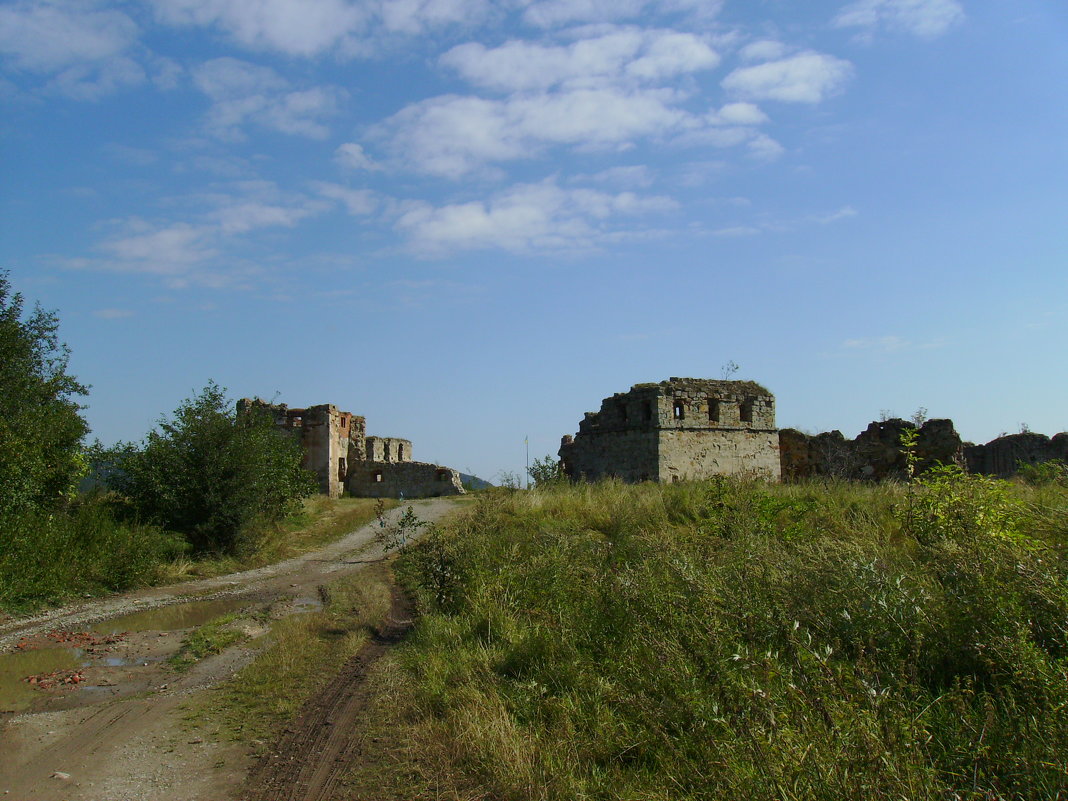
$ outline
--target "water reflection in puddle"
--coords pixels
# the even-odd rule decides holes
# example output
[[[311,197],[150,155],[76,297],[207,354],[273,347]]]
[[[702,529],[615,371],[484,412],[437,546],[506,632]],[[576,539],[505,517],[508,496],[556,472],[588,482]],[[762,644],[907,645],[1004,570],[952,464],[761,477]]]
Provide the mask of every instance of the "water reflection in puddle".
[[[64,648],[49,648],[44,649],[0,655],[0,710],[9,711],[21,711],[29,707],[33,700],[41,695],[35,687],[23,680],[28,676],[49,673],[59,670],[71,670],[80,667],[82,662],[76,649]]]
[[[324,605],[319,597],[304,596],[295,598],[291,601],[296,612],[309,612],[321,610]]]
[[[91,630],[98,633],[109,634],[124,632],[151,631],[170,631],[188,628],[200,625],[216,617],[242,608],[248,603],[240,599],[228,598],[214,600],[187,602],[129,614],[103,621],[92,626]]]

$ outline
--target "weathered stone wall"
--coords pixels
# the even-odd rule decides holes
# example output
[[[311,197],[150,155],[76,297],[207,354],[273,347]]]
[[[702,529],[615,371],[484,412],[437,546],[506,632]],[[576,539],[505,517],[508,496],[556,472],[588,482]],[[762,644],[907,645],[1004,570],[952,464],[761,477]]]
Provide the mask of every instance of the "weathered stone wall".
[[[372,436],[366,438],[367,452],[367,460],[371,461],[392,463],[412,461],[412,444],[409,440],[397,438],[388,438]]]
[[[1031,432],[1002,436],[984,445],[967,445],[964,450],[967,467],[970,472],[982,473],[1002,477],[1009,477],[1017,472],[1019,463],[1036,464],[1056,459],[1068,461],[1068,433],[1063,432],[1051,437]]]
[[[581,435],[582,441],[580,447],[570,448],[570,436],[563,438],[560,453],[566,474],[578,480],[596,481],[603,478],[616,477],[630,483],[657,479],[659,468],[656,431],[652,430],[626,429],[606,431],[594,429]]]
[[[811,436],[792,429],[779,431],[779,441],[782,476],[789,481],[821,476],[868,480],[903,479],[906,474],[906,459],[901,443],[902,432],[915,426],[909,422],[896,418],[872,423],[853,440],[847,440],[837,431]],[[939,464],[958,464],[973,473],[981,473],[1007,478],[1016,474],[1020,463],[1035,464],[1055,459],[1068,460],[1068,433],[1059,433],[1052,438],[1031,432],[1000,437],[984,445],[963,443],[950,419],[933,419],[925,422],[918,430],[916,453],[919,458],[917,473]]]
[[[407,439],[366,436],[366,419],[326,404],[302,408],[290,408],[284,404],[271,404],[258,399],[243,399],[237,402],[238,413],[258,412],[268,414],[278,428],[298,438],[303,450],[303,466],[317,475],[322,493],[337,498],[346,487],[351,494],[369,497],[418,497],[463,493],[458,471],[429,464],[412,462],[412,443]]]
[[[775,427],[774,399],[768,391],[754,382],[675,378],[658,383],[637,384],[627,392],[604,399],[599,412],[587,412],[575,437],[563,437],[559,454],[565,473],[574,479],[594,480],[612,475],[629,482],[648,480],[669,481],[723,474],[755,474],[778,480],[780,469],[778,433]]]
[[[429,463],[415,462],[392,463],[368,461],[357,465],[348,473],[347,487],[350,494],[359,497],[399,497],[412,498],[464,494],[459,471]]]
[[[739,475],[761,477],[776,481],[780,478],[779,444],[777,432],[739,430],[714,432],[687,430],[662,431],[659,441],[659,475],[661,481],[674,481],[706,478],[713,475]]]

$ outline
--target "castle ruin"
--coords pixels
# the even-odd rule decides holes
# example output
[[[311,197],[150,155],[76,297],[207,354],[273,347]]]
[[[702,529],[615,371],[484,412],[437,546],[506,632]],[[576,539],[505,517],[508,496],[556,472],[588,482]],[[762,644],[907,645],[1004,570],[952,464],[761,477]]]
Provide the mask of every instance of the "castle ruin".
[[[302,408],[291,408],[284,404],[272,404],[259,399],[244,398],[237,402],[238,414],[260,413],[269,415],[277,428],[299,439],[304,453],[303,466],[318,476],[321,492],[333,498],[340,497],[345,489],[354,497],[431,497],[464,493],[458,471],[435,464],[413,461],[411,441],[404,439],[367,436],[365,418],[339,409],[331,403]]]
[[[674,377],[664,382],[636,384],[627,392],[604,399],[599,412],[587,412],[575,436],[563,436],[559,453],[563,472],[575,481],[615,477],[627,482],[653,481],[668,482],[705,478],[713,475],[742,474],[780,480],[779,442],[773,394],[755,382],[681,378]]]

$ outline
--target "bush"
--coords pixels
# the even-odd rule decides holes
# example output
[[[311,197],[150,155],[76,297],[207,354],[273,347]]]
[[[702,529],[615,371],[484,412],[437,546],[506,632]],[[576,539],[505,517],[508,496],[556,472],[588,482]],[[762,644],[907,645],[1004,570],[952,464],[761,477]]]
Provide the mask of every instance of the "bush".
[[[121,591],[149,583],[154,579],[159,565],[183,554],[188,546],[180,537],[169,535],[156,527],[116,521],[106,498],[96,497],[77,502],[64,514],[27,513],[14,520],[0,544],[0,608],[27,609],[42,602],[58,600],[76,594]]]
[[[418,596],[425,612],[405,657],[422,711],[463,775],[488,796],[513,799],[924,798],[1062,798],[1068,788],[1068,558],[1029,528],[1010,483],[972,480],[943,470],[917,484],[862,487],[831,483],[779,487],[729,480],[662,485],[601,484],[554,487],[542,493],[484,493],[465,517],[451,520],[402,556],[398,572]]]
[[[239,416],[221,388],[211,381],[201,393],[181,403],[171,418],[160,419],[158,430],[149,433],[141,446],[121,445],[106,456],[112,463],[108,483],[127,498],[132,512],[141,518],[182,534],[196,552],[234,553],[246,545],[256,523],[280,521],[318,488],[314,476],[303,468],[300,442],[276,428],[268,416],[254,411]]]

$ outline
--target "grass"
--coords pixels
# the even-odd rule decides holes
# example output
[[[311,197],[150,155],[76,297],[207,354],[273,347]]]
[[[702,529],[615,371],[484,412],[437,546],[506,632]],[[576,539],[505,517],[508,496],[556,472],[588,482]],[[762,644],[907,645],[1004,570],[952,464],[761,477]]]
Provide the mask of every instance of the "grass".
[[[385,617],[391,607],[389,567],[379,564],[324,586],[320,593],[326,600],[323,610],[286,616],[274,622],[267,637],[268,644],[249,665],[240,670],[233,678],[211,692],[210,697],[191,712],[190,719],[195,725],[211,729],[219,736],[262,745],[298,712],[303,702],[333,678],[342,665],[368,641],[371,629]]]
[[[423,617],[402,653],[391,694],[408,699],[401,723],[420,748],[401,759],[385,760],[400,798],[599,799],[1057,799],[1068,795],[1068,492],[945,473],[912,486],[821,483],[776,486],[726,480],[670,485],[604,483],[526,492],[483,494],[467,512],[425,536],[398,562],[398,573],[420,598]]]
[[[106,504],[94,498],[50,514],[27,514],[0,522],[0,609],[13,613],[27,613],[44,604],[76,596],[89,596],[124,590],[149,583],[156,579],[160,566],[179,558],[185,547],[182,539],[151,526],[122,522],[115,518]]]
[[[69,599],[124,591],[141,586],[173,583],[254,568],[281,561],[319,548],[375,519],[376,500],[351,498],[333,499],[318,495],[305,501],[300,512],[281,523],[261,526],[248,533],[245,546],[238,555],[209,555],[195,559],[186,556],[188,548],[180,536],[155,527],[122,521],[113,514],[106,497],[88,497],[63,510],[50,514],[26,515],[3,523],[0,539],[0,610],[15,614],[28,613],[44,605]],[[385,509],[393,508],[397,501],[385,500]]]
[[[160,584],[215,576],[259,567],[292,558],[322,547],[375,519],[378,507],[376,499],[344,497],[339,500],[320,495],[305,500],[300,512],[277,524],[262,525],[245,535],[245,546],[235,555],[208,555],[198,559],[178,558],[160,567]],[[383,499],[384,509],[392,509],[398,504],[395,499]]]
[[[179,672],[184,672],[201,659],[218,653],[246,638],[244,632],[233,624],[241,617],[236,613],[230,613],[214,619],[196,628],[185,638],[181,647],[167,662]]]

